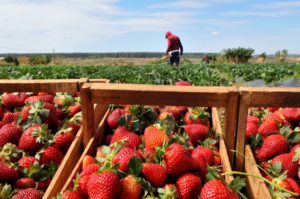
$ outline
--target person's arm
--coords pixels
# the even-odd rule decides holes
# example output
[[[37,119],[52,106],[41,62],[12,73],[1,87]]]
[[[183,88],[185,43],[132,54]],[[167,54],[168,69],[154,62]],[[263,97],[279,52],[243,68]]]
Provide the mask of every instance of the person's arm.
[[[171,46],[171,41],[168,37],[168,44],[167,49],[165,54],[167,55],[170,50]]]
[[[181,56],[183,53],[183,47],[181,43],[180,39],[177,40],[179,40],[180,54]]]

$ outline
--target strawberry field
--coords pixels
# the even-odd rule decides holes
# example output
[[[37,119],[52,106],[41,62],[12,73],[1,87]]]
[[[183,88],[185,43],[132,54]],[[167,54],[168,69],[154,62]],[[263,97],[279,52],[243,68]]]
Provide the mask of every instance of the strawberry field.
[[[171,67],[166,63],[162,63],[158,64],[149,64],[137,66],[125,66],[79,65],[69,66],[65,65],[57,66],[4,66],[0,67],[0,79],[65,79],[85,77],[92,78],[102,78],[109,79],[114,83],[125,83],[148,84],[158,84],[171,85],[178,81],[190,81],[193,85],[210,86],[228,86],[236,84],[236,79],[240,77],[243,82],[262,78],[265,83],[272,83],[275,85],[286,79],[299,77],[300,65],[299,63],[275,63],[257,64],[253,63],[245,64],[214,64],[210,65],[198,64],[193,64],[181,65],[178,67]]]

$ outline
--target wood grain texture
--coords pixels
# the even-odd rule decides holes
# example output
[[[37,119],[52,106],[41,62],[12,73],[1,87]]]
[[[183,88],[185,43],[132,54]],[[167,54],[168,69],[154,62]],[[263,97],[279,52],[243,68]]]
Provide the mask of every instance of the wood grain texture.
[[[211,87],[189,86],[176,86],[154,85],[144,85],[122,84],[92,84],[90,92],[92,101],[92,103],[115,104],[130,104],[153,105],[176,105],[193,106],[224,107],[227,105],[228,97],[228,92],[235,90],[235,88],[229,87]]]

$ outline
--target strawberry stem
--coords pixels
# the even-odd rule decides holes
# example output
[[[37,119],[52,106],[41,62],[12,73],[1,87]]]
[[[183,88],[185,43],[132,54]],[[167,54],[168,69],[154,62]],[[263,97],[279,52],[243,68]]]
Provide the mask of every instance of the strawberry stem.
[[[274,183],[261,176],[258,176],[253,174],[241,172],[235,171],[230,171],[232,172],[228,172],[221,174],[222,176],[229,175],[240,175],[249,176],[260,179],[274,187],[275,187],[280,190],[290,194],[294,196],[298,196],[298,194],[294,192],[292,192],[286,189],[281,187]]]

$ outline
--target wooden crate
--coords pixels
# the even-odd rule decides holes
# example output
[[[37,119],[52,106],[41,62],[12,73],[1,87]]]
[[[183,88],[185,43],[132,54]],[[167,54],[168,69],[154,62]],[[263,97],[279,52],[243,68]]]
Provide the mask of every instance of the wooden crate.
[[[97,147],[101,144],[105,131],[105,122],[109,113],[108,106],[110,104],[130,104],[153,105],[159,105],[163,106],[168,105],[201,106],[213,107],[217,106],[226,108],[225,119],[227,134],[229,141],[234,141],[233,137],[235,136],[235,119],[237,111],[237,107],[238,93],[235,88],[229,87],[190,87],[164,86],[120,84],[97,84],[85,83],[82,88],[81,96],[86,97],[82,101],[84,124],[84,139],[85,149],[73,170],[62,191],[67,189],[70,185],[76,173],[81,171],[83,158],[87,155],[95,156]],[[223,134],[220,124],[218,113],[216,108],[212,108],[212,113],[211,111],[213,130],[220,136],[219,151],[222,161],[224,172],[231,172],[231,166],[228,154],[228,146],[234,146],[233,143],[227,143],[225,133]],[[97,128],[91,128],[96,126],[94,116],[98,114],[93,112],[94,103],[100,105],[99,109],[99,113],[105,113],[105,115],[97,126]],[[225,180],[229,183],[233,180],[233,176],[226,176]],[[231,117],[231,120],[226,119]]]
[[[79,91],[84,82],[90,82],[106,83],[110,80],[102,79],[96,79],[90,80],[86,78],[82,78],[80,79],[51,80],[0,80],[0,92],[37,92],[41,91],[46,92],[75,92]],[[68,151],[65,155],[57,171],[50,184],[43,197],[45,199],[51,198],[57,194],[61,189],[73,168],[77,162],[81,154],[83,146],[82,147],[83,129],[82,127],[78,132],[75,138]],[[98,115],[101,116],[101,114]]]
[[[240,95],[239,106],[238,121],[236,150],[248,157],[251,161],[255,161],[250,146],[245,143],[246,139],[245,137],[246,127],[248,112],[248,107],[300,107],[300,88],[271,88],[266,87],[262,88],[251,87],[242,87],[239,89]],[[271,196],[264,182],[255,178],[251,177],[247,177],[247,191],[249,199],[261,199],[271,199]],[[252,164],[249,160],[245,160],[242,156],[238,155],[237,154],[235,164],[235,170],[244,171],[248,173],[252,173],[260,176],[261,175],[256,165]]]

